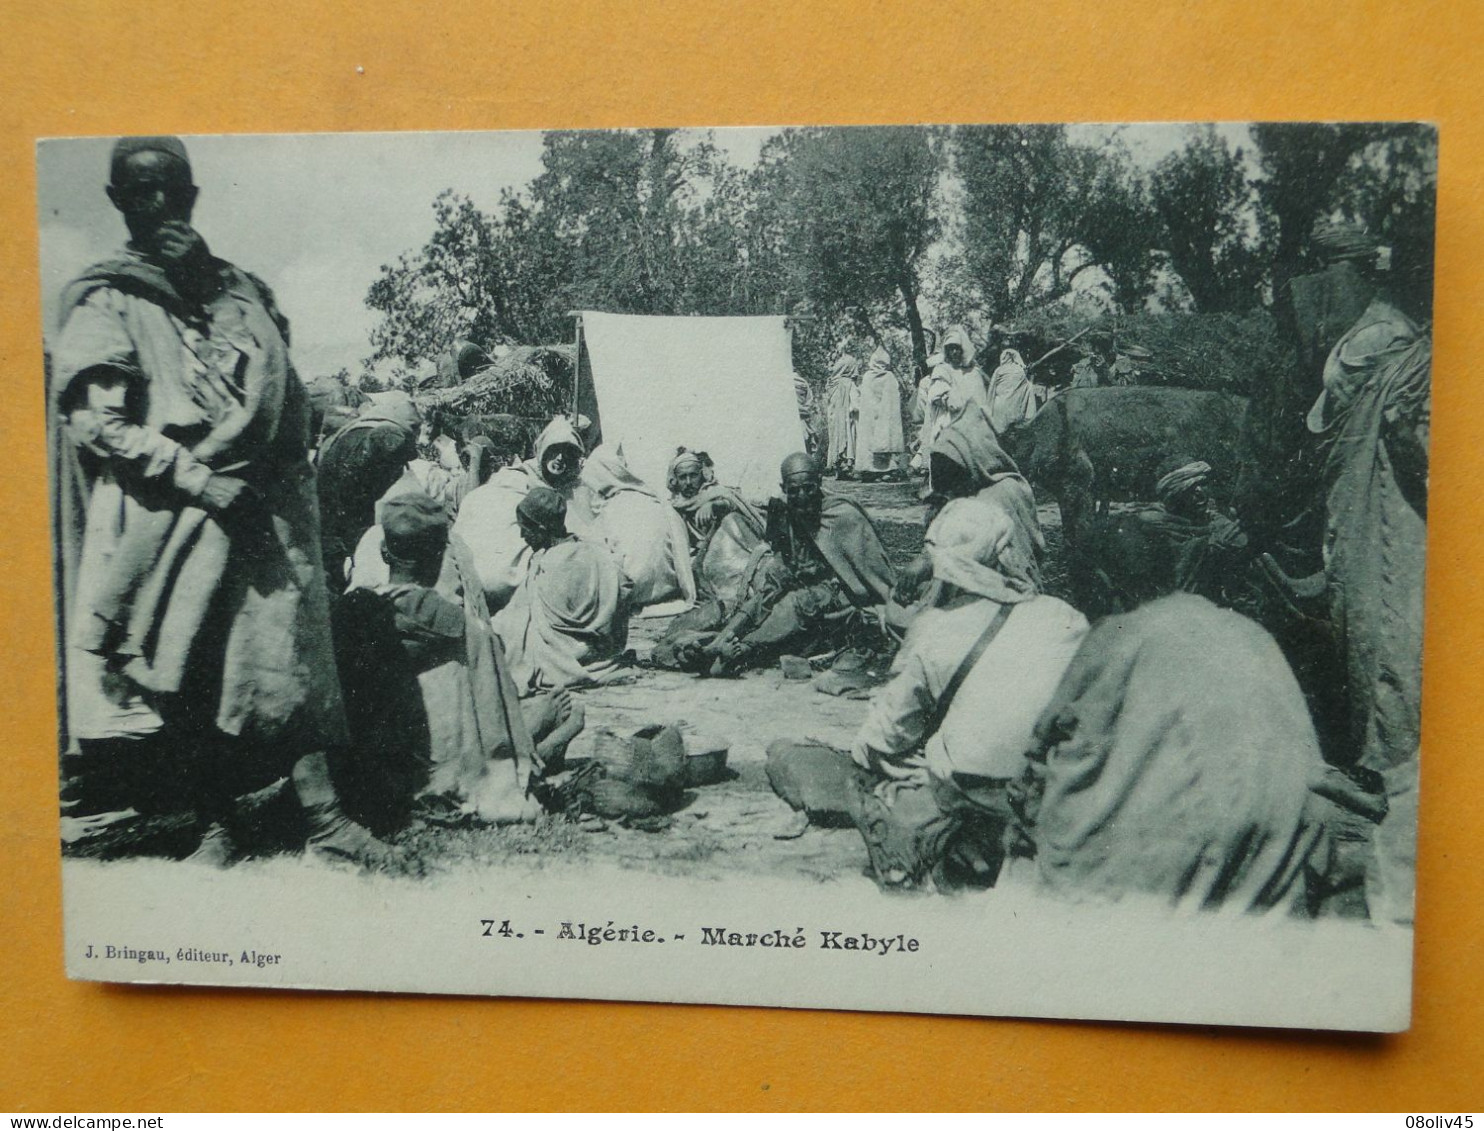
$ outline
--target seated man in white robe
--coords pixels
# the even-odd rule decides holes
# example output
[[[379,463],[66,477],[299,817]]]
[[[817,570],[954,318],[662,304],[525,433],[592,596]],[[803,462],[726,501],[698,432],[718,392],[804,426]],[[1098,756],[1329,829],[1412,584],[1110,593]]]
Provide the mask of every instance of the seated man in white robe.
[[[696,582],[691,563],[686,525],[682,517],[629,469],[620,449],[604,444],[595,449],[582,468],[580,497],[573,500],[573,509],[580,504],[588,511],[585,534],[588,540],[601,542],[609,549],[632,585],[631,605],[635,610],[674,602],[672,612],[695,604]]]
[[[877,882],[886,889],[987,887],[994,885],[1004,858],[1003,836],[1010,823],[1009,786],[1021,771],[1034,726],[1088,629],[1085,617],[1060,599],[1038,593],[1029,557],[1019,551],[1016,526],[1006,511],[974,497],[949,501],[929,530],[926,542],[939,586],[934,603],[916,616],[897,659],[893,679],[876,691],[849,755],[810,742],[780,741],[769,746],[769,777],[774,783],[803,780],[813,788],[799,805],[807,810],[846,811],[864,836]]]
[[[464,496],[452,530],[469,546],[491,610],[502,609],[525,576],[532,551],[520,533],[515,511],[522,498],[535,487],[548,487],[569,503],[578,491],[583,462],[584,447],[573,425],[564,417],[554,418],[537,438],[534,458],[497,471],[486,483]],[[586,516],[576,515],[574,523]]]
[[[493,622],[509,657],[512,673],[523,696],[543,690],[609,683],[624,676],[623,654],[626,646],[630,605],[630,585],[610,552],[600,543],[581,540],[568,533],[566,524],[567,504],[555,490],[536,486],[521,499],[516,511],[521,534],[530,548],[525,577]]]

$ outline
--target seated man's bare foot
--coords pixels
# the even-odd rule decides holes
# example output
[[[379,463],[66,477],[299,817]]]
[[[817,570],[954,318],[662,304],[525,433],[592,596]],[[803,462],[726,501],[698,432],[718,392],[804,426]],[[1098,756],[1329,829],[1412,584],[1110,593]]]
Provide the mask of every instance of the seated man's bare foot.
[[[555,728],[562,720],[558,698],[569,693],[562,691],[537,695],[523,701],[521,710],[533,738],[538,741]]]
[[[561,722],[546,734],[537,739],[536,754],[545,774],[557,773],[562,769],[568,745],[585,728],[585,712],[580,703],[576,702],[567,691],[562,691]]]

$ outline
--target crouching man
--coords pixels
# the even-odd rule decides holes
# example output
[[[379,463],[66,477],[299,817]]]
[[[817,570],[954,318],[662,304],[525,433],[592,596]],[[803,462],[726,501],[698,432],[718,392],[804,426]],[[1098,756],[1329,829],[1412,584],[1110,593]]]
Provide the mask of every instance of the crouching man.
[[[1085,618],[1068,604],[1038,591],[1034,564],[1008,512],[979,498],[951,500],[929,528],[925,544],[939,585],[936,597],[914,620],[898,657],[896,675],[872,696],[869,711],[848,756],[837,754],[840,803],[863,835],[878,884],[889,889],[986,887],[994,884],[1003,860],[1004,833],[1011,820],[1008,786],[1019,775],[1037,717],[1049,701],[1088,627]],[[789,780],[788,762],[807,767],[815,794],[820,793],[820,747],[810,744],[776,743],[769,749],[769,780]]]
[[[534,793],[545,773],[558,767],[572,738],[583,728],[583,713],[565,692],[532,699],[525,717],[500,644],[486,623],[435,590],[449,537],[449,520],[443,507],[425,494],[409,494],[387,501],[383,511],[384,550],[390,580],[385,585],[349,591],[334,611],[333,630],[351,737],[350,745],[332,756],[329,768],[347,817],[382,835],[399,829],[418,811],[499,824],[533,820],[541,810]],[[354,855],[354,849],[321,835],[320,846],[333,853]]]
[[[809,456],[798,452],[784,459],[780,471],[782,498],[770,501],[765,540],[773,556],[757,570],[737,610],[715,639],[698,651],[715,675],[766,665],[788,651],[809,655],[852,646],[867,647],[883,638],[878,625],[896,579],[877,531],[864,510],[852,500],[823,493],[821,472]]]

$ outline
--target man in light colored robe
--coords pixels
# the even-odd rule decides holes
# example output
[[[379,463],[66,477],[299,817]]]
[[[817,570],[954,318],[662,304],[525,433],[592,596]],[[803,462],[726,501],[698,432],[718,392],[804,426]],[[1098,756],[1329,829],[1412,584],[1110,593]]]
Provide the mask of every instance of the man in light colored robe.
[[[620,450],[605,443],[596,448],[583,467],[581,481],[583,491],[578,501],[590,511],[587,539],[602,542],[614,556],[631,585],[631,605],[635,610],[672,604],[671,612],[695,604],[696,582],[692,568],[687,528],[680,514],[631,472]]]
[[[935,352],[926,359],[926,371],[920,379],[916,390],[917,412],[921,419],[916,450],[911,463],[915,470],[925,473],[930,454],[942,430],[952,417],[948,406],[952,385],[943,366],[944,359],[941,352]]]
[[[945,333],[943,347],[944,362],[934,372],[934,380],[942,382],[948,389],[946,405],[950,419],[960,414],[968,404],[976,403],[989,412],[985,374],[975,362],[975,348],[967,329],[961,325],[955,325]]]
[[[906,455],[906,447],[901,416],[901,387],[890,367],[890,356],[884,347],[878,346],[869,359],[860,379],[860,403],[857,445],[857,470],[863,475],[897,474],[902,471]]]
[[[630,585],[606,546],[571,536],[566,527],[567,503],[549,487],[534,487],[521,500],[516,511],[520,532],[531,548],[523,580],[492,622],[505,647],[517,686],[523,696],[539,691],[614,682],[626,673],[621,658],[626,646],[630,605]]]
[[[1099,621],[1088,633],[1035,726],[1022,777],[1011,789],[1012,824],[1006,882],[1083,901],[1136,898],[1182,911],[1219,910],[1308,917],[1322,893],[1331,843],[1328,820],[1334,808],[1315,791],[1324,769],[1307,705],[1277,643],[1252,621],[1184,592]]]
[[[575,497],[580,483],[584,446],[573,425],[563,416],[551,420],[536,439],[534,457],[519,464],[497,470],[485,484],[469,492],[462,501],[452,530],[469,546],[491,610],[502,608],[526,575],[532,549],[521,536],[516,510],[523,497],[538,485],[555,491],[568,503]],[[584,508],[579,508],[573,521],[580,521]]]
[[[823,463],[828,470],[847,477],[854,472],[857,456],[857,438],[860,403],[859,377],[860,363],[852,354],[844,353],[836,360],[832,367],[827,386],[826,403],[828,445]]]
[[[1087,619],[1060,599],[1038,593],[1032,562],[1021,554],[1017,526],[1007,512],[979,498],[949,501],[930,529],[925,542],[939,585],[932,606],[918,613],[898,655],[891,681],[877,690],[849,755],[860,771],[846,785],[846,801],[867,845],[878,882],[885,888],[991,886],[1002,864],[1001,837],[1010,820],[1008,787],[1020,773],[1035,723],[1087,631]]]
[[[1029,379],[1026,366],[1019,352],[1014,349],[1006,349],[1001,352],[1000,363],[988,381],[987,396],[990,423],[999,438],[1027,423],[1035,416],[1039,403],[1036,386]]]

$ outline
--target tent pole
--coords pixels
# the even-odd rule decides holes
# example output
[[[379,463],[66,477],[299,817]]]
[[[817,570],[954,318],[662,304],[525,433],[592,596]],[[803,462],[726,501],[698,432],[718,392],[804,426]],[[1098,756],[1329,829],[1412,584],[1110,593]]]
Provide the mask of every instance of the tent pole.
[[[575,322],[574,351],[574,373],[572,391],[571,412],[574,422],[578,414],[582,331],[582,317],[580,312],[572,312]]]

